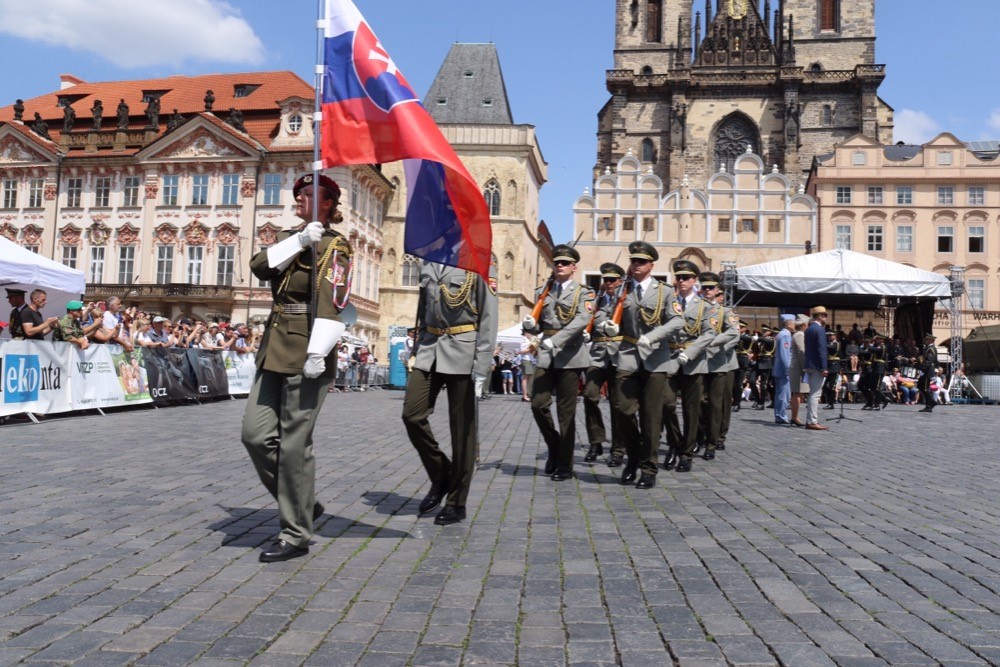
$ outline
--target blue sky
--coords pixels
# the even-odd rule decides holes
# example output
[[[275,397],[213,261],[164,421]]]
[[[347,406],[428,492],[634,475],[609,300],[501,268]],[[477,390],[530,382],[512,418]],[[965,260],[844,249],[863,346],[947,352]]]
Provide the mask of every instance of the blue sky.
[[[497,43],[515,122],[535,125],[550,178],[541,193],[541,213],[558,241],[570,239],[573,201],[590,182],[596,147],[596,113],[607,99],[603,72],[612,66],[614,0],[510,0],[501,3],[469,0],[357,0],[357,4],[404,75],[423,97],[453,41]],[[0,95],[0,106],[55,90],[64,72],[92,82],[183,74],[288,69],[313,82],[316,3],[312,0],[249,0],[228,3],[217,0],[40,0],[30,3],[0,0],[0,61],[6,64]],[[1000,21],[1000,1],[984,0],[944,3],[939,0],[877,0],[877,61],[888,65],[888,75],[880,90],[881,97],[896,110],[897,140],[924,142],[944,130],[963,140],[1000,139],[1000,102],[996,94],[991,34]]]

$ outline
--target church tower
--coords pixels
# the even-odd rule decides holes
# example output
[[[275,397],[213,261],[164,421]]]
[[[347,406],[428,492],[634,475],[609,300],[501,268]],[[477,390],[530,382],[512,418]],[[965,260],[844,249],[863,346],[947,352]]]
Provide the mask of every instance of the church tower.
[[[598,147],[595,174],[618,162],[630,150],[672,190],[687,176],[692,187],[705,188],[710,174],[733,167],[734,160],[749,147],[769,165],[776,165],[797,185],[804,182],[814,156],[830,152],[834,145],[858,132],[884,143],[892,142],[892,109],[877,97],[886,67],[875,63],[874,0],[616,0],[615,68],[607,71],[606,84],[611,97],[598,114]]]

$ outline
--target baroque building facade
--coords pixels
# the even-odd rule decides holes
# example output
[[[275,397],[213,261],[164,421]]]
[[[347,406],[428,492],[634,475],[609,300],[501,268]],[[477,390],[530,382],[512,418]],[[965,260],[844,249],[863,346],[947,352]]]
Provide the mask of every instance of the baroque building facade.
[[[616,0],[614,68],[606,72],[606,85],[611,97],[598,114],[598,142],[595,178],[630,151],[670,189],[678,188],[685,179],[695,188],[703,188],[722,165],[731,171],[735,160],[748,146],[768,165],[777,165],[795,187],[805,182],[814,156],[829,152],[835,144],[859,133],[885,143],[892,143],[892,109],[878,97],[878,89],[885,75],[885,66],[875,62],[874,0],[680,0]]]
[[[313,151],[313,88],[292,72],[262,72],[93,83],[64,74],[59,90],[0,109],[0,234],[41,254],[86,273],[88,300],[122,295],[127,304],[168,316],[263,323],[271,308],[271,291],[248,273],[250,256],[274,242],[279,231],[299,226],[291,187],[300,174],[311,170]],[[355,247],[354,299],[359,320],[348,332],[372,342],[380,338],[378,269],[382,258],[382,224],[393,186],[374,166],[359,166],[327,170],[342,188],[343,231]]]
[[[535,288],[550,271],[552,241],[544,222],[539,221],[539,193],[547,178],[547,168],[533,126],[513,122],[495,45],[457,43],[452,45],[424,101],[425,106],[476,182],[480,185],[490,213],[493,238],[493,261],[499,301],[499,324],[501,329],[518,324],[533,306]],[[382,267],[381,302],[382,321],[385,326],[413,326],[418,302],[419,260],[405,253],[403,236],[406,208],[406,186],[401,162],[383,165],[384,173],[393,185],[395,194],[387,212]]]

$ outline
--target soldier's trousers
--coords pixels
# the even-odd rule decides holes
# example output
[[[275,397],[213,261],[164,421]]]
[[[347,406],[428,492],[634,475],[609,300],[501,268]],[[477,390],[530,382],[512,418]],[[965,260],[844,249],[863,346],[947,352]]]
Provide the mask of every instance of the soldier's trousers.
[[[242,440],[264,486],[277,499],[281,531],[278,538],[296,546],[306,547],[313,534],[312,515],[315,502],[315,464],[312,433],[330,383],[331,377],[307,378],[303,375],[287,375],[265,370],[257,370],[248,399],[242,425]]]
[[[589,368],[586,373],[583,397],[584,413],[589,445],[603,443],[607,438],[603,416],[600,408],[601,386],[606,382],[608,386],[607,396],[610,404],[611,446],[611,454],[625,455],[625,447],[620,428],[617,423],[620,419],[620,409],[618,405],[618,397],[614,387],[616,379],[616,373],[614,368],[605,366]]]
[[[840,373],[839,368],[830,369],[830,371],[825,379],[823,392],[825,399],[829,406],[833,406],[837,398],[836,393],[836,384]]]
[[[696,447],[697,431],[703,391],[703,374],[685,374],[680,372],[668,377],[662,401],[663,421],[667,426],[668,444],[681,458],[692,459]],[[678,393],[681,395],[684,421],[683,431],[681,428],[676,409]]]
[[[727,384],[726,380],[730,375],[727,371],[718,373],[708,373],[703,376],[703,398],[699,416],[700,422],[700,434],[705,443],[705,451],[714,451],[719,441],[723,418],[723,409]],[[731,391],[729,397],[731,401]]]
[[[758,369],[757,375],[759,382],[759,387],[757,403],[762,407],[766,406],[767,402],[770,397],[772,374],[772,369],[770,368]]]
[[[729,431],[734,393],[734,387],[739,370],[733,370],[725,373],[724,375],[722,395],[723,396],[722,411],[719,428],[718,438],[716,444],[720,445],[725,443]]]
[[[748,369],[744,367],[740,367],[733,371],[732,370],[733,378],[731,384],[731,393],[730,402],[731,404],[740,405],[742,399],[743,383],[748,374]]]
[[[639,370],[632,372],[618,371],[614,388],[618,395],[617,401],[621,412],[619,424],[628,457],[628,465],[633,466],[645,474],[657,475],[657,452],[662,424],[663,397],[667,382],[667,373]],[[637,412],[640,418],[637,423],[636,416]]]
[[[533,415],[547,445],[549,459],[555,462],[557,470],[571,471],[576,437],[576,405],[579,394],[579,369],[570,369],[536,368],[533,381],[531,405]],[[553,402],[553,394],[555,394],[556,410],[559,426],[557,430],[553,421],[550,408]]]
[[[455,375],[424,371],[415,367],[407,380],[402,416],[410,440],[417,452],[432,484],[444,490],[447,494],[446,505],[465,506],[475,468],[477,425],[477,403],[471,374]],[[434,412],[437,397],[443,385],[447,389],[452,454],[451,461],[440,448],[429,424],[429,418]]]

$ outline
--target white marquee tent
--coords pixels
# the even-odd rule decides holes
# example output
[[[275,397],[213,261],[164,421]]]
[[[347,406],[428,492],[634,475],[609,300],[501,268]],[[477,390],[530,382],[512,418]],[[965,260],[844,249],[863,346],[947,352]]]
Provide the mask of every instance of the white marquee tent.
[[[79,299],[86,289],[86,283],[84,273],[30,251],[0,236],[0,289],[9,288],[23,289],[28,293],[37,288],[45,290],[47,294],[47,304],[43,312],[47,316],[61,316],[65,314],[65,306],[70,300]],[[8,312],[1,312],[0,319],[6,320]],[[0,296],[6,296],[4,291]]]

